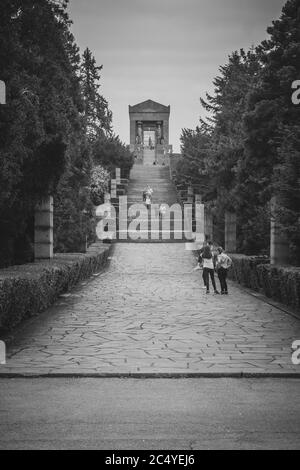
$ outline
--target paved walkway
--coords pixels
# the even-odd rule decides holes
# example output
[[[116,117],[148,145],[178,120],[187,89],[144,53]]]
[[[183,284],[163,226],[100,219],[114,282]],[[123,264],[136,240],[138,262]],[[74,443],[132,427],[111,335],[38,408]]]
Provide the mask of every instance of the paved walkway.
[[[20,332],[9,351],[9,358],[6,366],[0,366],[0,373],[41,374],[125,374],[129,373],[188,374],[244,374],[300,373],[300,366],[294,366],[291,361],[291,345],[294,340],[300,339],[300,321],[248,294],[235,285],[230,285],[230,296],[207,295],[202,287],[201,273],[192,271],[195,262],[192,253],[185,250],[185,244],[123,244],[115,245],[113,257],[107,270],[60,299],[52,308],[27,324]]]

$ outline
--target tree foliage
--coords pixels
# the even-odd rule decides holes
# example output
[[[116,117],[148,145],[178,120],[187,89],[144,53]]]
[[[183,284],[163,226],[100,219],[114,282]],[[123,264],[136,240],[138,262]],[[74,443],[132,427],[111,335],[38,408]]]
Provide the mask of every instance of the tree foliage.
[[[79,128],[79,102],[78,97],[79,83],[72,70],[67,45],[67,21],[64,8],[54,2],[43,0],[3,0],[1,4],[0,25],[0,42],[6,46],[0,48],[0,62],[1,78],[7,85],[8,105],[0,107],[0,146],[1,150],[0,173],[1,264],[22,261],[18,255],[25,251],[30,252],[29,243],[32,239],[32,218],[35,204],[50,192],[54,192],[68,161],[68,148],[72,129]]]
[[[80,71],[80,75],[81,91],[84,105],[83,118],[85,132],[90,139],[102,138],[107,136],[111,136],[112,132],[112,114],[109,109],[107,100],[100,94],[100,85],[99,81],[101,77],[100,73],[104,66],[97,66],[96,61],[88,47],[83,53]]]
[[[100,165],[94,167],[92,172],[90,184],[89,188],[91,200],[95,206],[103,204],[104,200],[105,193],[108,193],[109,189],[110,175],[108,171]]]
[[[203,188],[204,197],[213,209],[217,223],[223,223],[222,216],[225,210],[236,210],[238,218],[238,227],[239,249],[247,254],[265,252],[269,249],[270,215],[270,200],[274,195],[278,195],[279,205],[278,215],[283,229],[289,238],[294,262],[299,262],[299,222],[300,218],[299,193],[300,174],[299,169],[299,128],[300,106],[296,106],[291,102],[292,82],[300,78],[300,0],[289,0],[283,8],[281,16],[268,30],[269,38],[256,48],[251,48],[247,53],[243,50],[229,55],[228,63],[220,68],[220,74],[214,81],[214,94],[201,99],[201,103],[209,115],[207,121],[200,120],[201,124],[195,131],[183,129],[181,137],[184,173],[194,174],[194,180],[200,180],[205,174],[206,184]]]
[[[128,177],[130,170],[133,166],[134,160],[133,154],[130,152],[129,147],[124,144],[120,141],[119,137],[115,135],[110,136],[105,138],[100,137],[94,142],[93,149],[93,158],[96,165],[101,165],[108,169],[108,170],[113,178],[115,176],[114,172],[115,168],[121,168],[123,177]]]
[[[252,90],[248,97],[248,108],[244,119],[246,136],[245,147],[245,159],[239,171],[240,188],[245,196],[242,201],[243,206],[266,204],[272,196],[276,195],[279,202],[279,214],[282,226],[290,241],[293,262],[299,262],[299,237],[295,232],[299,223],[300,211],[299,200],[300,182],[299,163],[300,158],[299,145],[300,107],[293,104],[291,98],[291,84],[300,77],[300,0],[289,0],[283,8],[281,16],[268,30],[270,38],[262,43],[257,49],[257,54],[262,64],[259,80],[259,86]],[[286,190],[290,183],[294,186]]]
[[[78,46],[70,30],[71,21],[67,13],[68,0],[2,0],[0,6],[0,44],[6,47],[0,47],[0,79],[6,83],[8,103],[0,108],[0,266],[31,261],[33,256],[33,227],[35,206],[44,197],[50,194],[54,195],[54,225],[55,247],[56,251],[79,251],[83,249],[87,238],[91,242],[95,236],[94,226],[95,222],[93,206],[90,196],[89,187],[93,168],[101,159],[110,172],[115,162],[121,167],[130,168],[130,154],[117,137],[113,137],[112,126],[112,114],[105,99],[100,92],[100,73],[102,66],[98,67],[90,50],[86,49],[81,58]],[[104,153],[111,145],[114,149],[114,154]]]

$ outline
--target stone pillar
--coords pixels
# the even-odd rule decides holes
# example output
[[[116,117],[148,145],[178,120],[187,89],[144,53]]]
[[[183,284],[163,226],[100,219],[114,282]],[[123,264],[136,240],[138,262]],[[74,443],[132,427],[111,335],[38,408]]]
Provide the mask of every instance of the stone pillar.
[[[116,168],[116,183],[117,185],[121,183],[121,170],[120,168]]]
[[[196,232],[195,241],[200,244],[198,248],[199,249],[201,248],[203,243],[205,240],[205,208],[201,201],[202,199],[201,195],[196,195],[195,198],[195,208],[196,228]]]
[[[111,197],[110,193],[105,193],[104,196],[104,204],[109,204],[110,202]]]
[[[5,341],[0,341],[0,365],[5,365],[6,363],[6,346],[4,342]]]
[[[132,119],[130,119],[130,143],[131,145],[135,145],[136,143],[136,121]]]
[[[237,248],[236,245],[236,214],[232,212],[226,211],[225,214],[225,251],[229,252],[230,253],[235,253]]]
[[[161,121],[157,121],[156,126],[157,126],[156,133],[157,137],[157,141],[156,144],[161,144],[162,133],[161,128]]]
[[[193,203],[194,197],[194,191],[192,186],[190,186],[192,185],[188,186],[187,198],[187,202],[189,203]]]
[[[35,212],[35,227],[34,246],[35,260],[46,259],[53,259],[53,197],[49,196],[37,205]]]
[[[0,105],[5,105],[6,103],[6,88],[5,84],[1,79],[0,82]]]
[[[277,221],[276,213],[277,203],[278,199],[274,196],[271,201],[271,226],[270,249],[270,259],[271,264],[279,264],[284,265],[289,263],[289,246],[287,238],[281,231]]]
[[[196,230],[197,234],[201,230],[202,236],[204,242],[205,236],[204,237],[205,230],[205,226],[204,228],[205,221],[204,210],[204,206],[202,203],[202,195],[196,194],[194,195],[195,203],[194,216],[195,220],[193,222],[193,230]],[[201,218],[201,222],[199,222],[200,220]],[[200,209],[201,206],[201,211]]]
[[[139,121],[137,123],[137,130],[138,144],[142,144],[143,142],[142,127],[142,123],[143,122]]]
[[[116,179],[112,179],[111,182],[111,198],[114,199],[117,197],[117,183]]]
[[[164,144],[167,145],[169,145],[169,122],[168,120],[164,120],[163,123],[163,131],[162,136],[164,140]]]
[[[206,209],[205,212],[205,236],[207,240],[212,241],[213,239],[213,220],[212,215],[208,209]]]

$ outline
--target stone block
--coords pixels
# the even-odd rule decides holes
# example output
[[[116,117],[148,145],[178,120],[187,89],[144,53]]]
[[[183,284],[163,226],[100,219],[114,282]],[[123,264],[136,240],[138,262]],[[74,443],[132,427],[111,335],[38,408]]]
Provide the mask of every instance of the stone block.
[[[53,228],[53,213],[50,213],[46,211],[40,212],[42,211],[36,211],[35,214],[35,227],[36,229],[39,228],[43,229],[44,227],[49,228]]]
[[[51,229],[43,228],[45,229],[37,228],[39,229],[35,229],[35,236],[34,234],[35,243],[42,244],[53,244],[53,230]]]
[[[225,250],[230,253],[235,253],[237,249],[236,236],[236,229],[237,223],[236,218],[236,214],[232,212],[226,211],[225,214]]]
[[[1,79],[0,82],[0,105],[5,105],[6,103],[6,88],[5,84]]]
[[[35,259],[49,259],[53,258],[53,198],[54,197],[50,196],[42,201],[36,206],[35,215],[35,226],[34,243],[34,247]]]
[[[35,243],[35,258],[36,260],[47,259],[52,259],[53,257],[53,244],[51,243]]]
[[[289,263],[289,243],[287,238],[282,232],[277,220],[276,210],[277,210],[278,199],[274,196],[271,201],[271,226],[270,249],[270,261],[272,265],[276,264],[280,265],[280,264],[284,265]]]
[[[116,168],[116,183],[119,184],[121,179],[121,170],[120,168]]]

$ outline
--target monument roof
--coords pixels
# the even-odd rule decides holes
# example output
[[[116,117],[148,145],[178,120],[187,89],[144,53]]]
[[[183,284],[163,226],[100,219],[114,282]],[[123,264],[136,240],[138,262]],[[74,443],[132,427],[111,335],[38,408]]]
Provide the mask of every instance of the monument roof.
[[[147,112],[152,113],[157,113],[161,112],[166,113],[170,113],[170,106],[165,106],[150,99],[132,106],[129,106],[129,113],[139,113],[143,112],[143,113]]]

